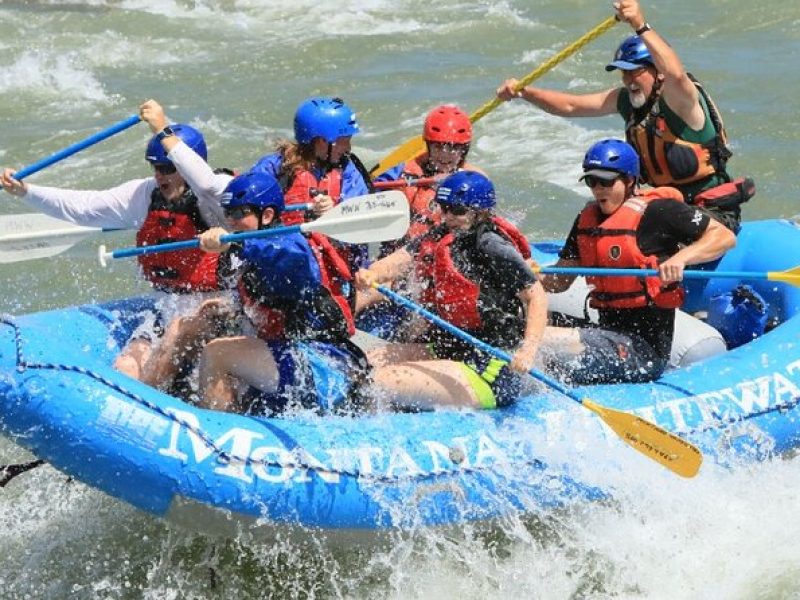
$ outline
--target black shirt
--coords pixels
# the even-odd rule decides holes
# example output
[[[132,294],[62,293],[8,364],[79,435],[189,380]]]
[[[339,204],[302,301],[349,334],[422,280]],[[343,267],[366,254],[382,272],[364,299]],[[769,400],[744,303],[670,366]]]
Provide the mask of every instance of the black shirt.
[[[518,344],[524,331],[525,313],[517,295],[536,282],[537,277],[528,264],[511,242],[495,230],[493,224],[481,224],[467,232],[459,232],[450,247],[451,255],[456,269],[468,279],[479,284],[481,291],[478,309],[481,314],[481,320],[488,326],[479,332],[470,332],[487,343],[505,348],[513,348]],[[417,256],[422,241],[430,238],[441,239],[448,231],[442,226],[437,226],[426,234],[410,242],[404,247],[413,256]],[[448,358],[457,358],[457,348],[464,344],[464,351],[474,352],[472,346],[437,331],[435,342],[444,342],[445,336]],[[492,300],[484,305],[483,300]]]
[[[650,202],[643,213],[636,236],[638,246],[645,255],[654,255],[664,260],[673,255],[682,247],[691,244],[702,236],[709,224],[709,216],[692,206],[670,199],[658,199]],[[668,358],[671,350],[675,313],[674,309],[665,309],[652,306],[636,309],[599,309],[599,323],[601,327],[618,331],[641,335],[663,358]],[[577,241],[578,217],[575,221],[564,246],[559,254],[560,259],[580,261]]]

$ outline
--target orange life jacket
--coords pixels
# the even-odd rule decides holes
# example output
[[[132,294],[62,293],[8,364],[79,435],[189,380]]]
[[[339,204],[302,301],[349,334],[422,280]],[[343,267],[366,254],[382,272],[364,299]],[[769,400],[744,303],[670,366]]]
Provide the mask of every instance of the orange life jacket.
[[[451,233],[447,233],[433,248],[431,297],[437,313],[443,318],[457,326],[474,331],[482,329],[485,325],[480,313],[488,314],[493,306],[498,304],[496,294],[468,278],[457,270],[451,254],[451,245],[456,237]],[[513,244],[525,260],[531,257],[530,247],[526,239],[514,225],[495,215],[492,219],[495,230]]]
[[[659,259],[656,255],[644,255],[637,244],[636,237],[643,213],[651,201],[658,199],[669,199],[682,202],[684,197],[677,189],[670,187],[660,187],[641,192],[640,196],[630,198],[613,214],[604,219],[596,201],[589,202],[579,216],[577,238],[581,265],[589,267],[652,269],[658,267]],[[684,290],[678,283],[663,287],[658,277],[612,277],[587,277],[588,283],[594,286],[590,300],[591,307],[600,308],[612,308],[616,309],[639,308],[654,305],[661,308],[679,308],[684,301]]]
[[[725,170],[727,161],[732,154],[727,145],[727,138],[723,122],[716,106],[701,84],[693,78],[691,78],[708,107],[708,113],[716,133],[713,139],[705,143],[691,142],[679,138],[669,127],[660,107],[660,97],[654,100],[643,118],[637,122],[635,116],[638,111],[633,112],[626,126],[626,137],[629,143],[633,145],[640,157],[642,165],[642,180],[654,186],[681,185],[702,180],[718,173],[727,181],[731,180]],[[688,165],[696,165],[692,173],[687,173]]]
[[[245,311],[256,329],[259,338],[267,340],[286,340],[300,331],[304,331],[303,337],[349,337],[355,333],[355,324],[349,297],[351,289],[352,275],[347,265],[326,236],[315,232],[307,235],[307,241],[320,269],[322,293],[316,295],[311,306],[303,305],[299,299],[268,297],[258,291],[258,283],[246,275],[239,278],[238,288]],[[315,313],[312,323],[307,318],[306,310],[311,310]]]
[[[203,252],[200,248],[138,256],[138,261],[146,279],[158,289],[175,292],[212,291],[220,288],[220,281],[218,273],[219,254]],[[148,246],[192,239],[209,228],[199,212],[196,195],[189,189],[176,201],[169,201],[164,198],[160,190],[156,187],[151,196],[151,200],[147,215],[143,224],[136,235],[136,246]]]

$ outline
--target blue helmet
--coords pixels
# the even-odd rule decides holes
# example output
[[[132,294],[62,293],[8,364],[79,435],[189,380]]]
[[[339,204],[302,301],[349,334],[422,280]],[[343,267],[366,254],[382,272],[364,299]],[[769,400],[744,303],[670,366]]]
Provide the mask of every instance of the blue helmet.
[[[618,139],[604,139],[592,145],[586,153],[582,165],[584,172],[580,180],[589,175],[593,175],[605,179],[612,179],[622,174],[638,180],[640,172],[640,162],[638,154],[630,144]]]
[[[220,203],[223,208],[233,208],[248,205],[257,207],[262,210],[269,207],[275,208],[276,213],[280,213],[284,207],[284,196],[278,181],[272,176],[266,173],[258,172],[249,172],[238,176],[231,180],[222,195]]]
[[[436,196],[436,201],[448,205],[463,205],[473,209],[492,209],[496,203],[495,190],[491,181],[484,175],[474,171],[459,171],[444,179],[439,185]]]
[[[170,126],[173,131],[184,143],[205,160],[207,160],[207,149],[205,141],[202,134],[197,129],[185,124],[175,124]],[[145,156],[146,160],[152,164],[172,164],[160,141],[155,134],[148,143]]]
[[[616,69],[620,69],[624,71],[631,70],[635,70],[647,66],[654,66],[654,62],[648,49],[639,36],[634,35],[625,39],[620,45],[616,51],[613,60],[605,67],[606,71],[611,71]]]
[[[315,137],[320,137],[333,144],[339,137],[353,136],[360,131],[354,112],[340,98],[313,97],[302,102],[297,109],[294,119],[294,126],[295,140],[300,144],[309,144]]]

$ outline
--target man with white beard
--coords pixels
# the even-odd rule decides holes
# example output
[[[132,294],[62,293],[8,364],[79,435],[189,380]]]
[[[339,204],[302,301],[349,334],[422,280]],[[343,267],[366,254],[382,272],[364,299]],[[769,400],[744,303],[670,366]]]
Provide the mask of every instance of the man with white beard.
[[[741,218],[740,204],[747,201],[755,193],[755,186],[750,178],[732,180],[725,167],[731,154],[721,117],[713,102],[701,85],[685,70],[677,54],[647,22],[637,0],[619,0],[613,3],[619,19],[629,24],[635,33],[622,42],[615,53],[613,61],[606,66],[606,71],[621,70],[623,86],[592,93],[574,94],[528,86],[518,90],[518,82],[514,79],[507,80],[497,89],[497,97],[505,101],[515,98],[521,98],[554,115],[569,117],[593,117],[619,113],[626,121],[626,138],[641,157],[642,181],[653,186],[671,186],[679,189],[688,203],[699,207],[732,230],[738,231]]]

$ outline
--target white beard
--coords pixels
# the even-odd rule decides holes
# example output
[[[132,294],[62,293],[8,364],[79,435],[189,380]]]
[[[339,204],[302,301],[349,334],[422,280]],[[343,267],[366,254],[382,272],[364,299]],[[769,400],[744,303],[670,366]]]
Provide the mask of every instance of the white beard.
[[[629,91],[629,99],[632,106],[636,109],[641,108],[647,102],[647,98],[641,91],[633,92]]]

